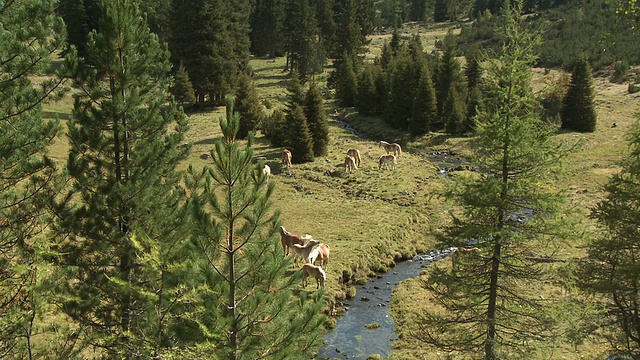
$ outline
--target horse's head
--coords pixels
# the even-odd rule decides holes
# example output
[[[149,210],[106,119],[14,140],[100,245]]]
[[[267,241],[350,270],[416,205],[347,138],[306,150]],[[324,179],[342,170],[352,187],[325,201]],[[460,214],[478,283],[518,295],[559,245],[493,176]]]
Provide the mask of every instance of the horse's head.
[[[287,232],[285,228],[283,227],[285,226],[280,226],[280,231],[282,235],[287,234]]]

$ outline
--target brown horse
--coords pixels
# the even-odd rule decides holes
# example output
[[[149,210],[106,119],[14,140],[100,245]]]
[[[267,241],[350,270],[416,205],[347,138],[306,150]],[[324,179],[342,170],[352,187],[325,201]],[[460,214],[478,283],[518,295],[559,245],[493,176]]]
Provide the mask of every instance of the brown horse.
[[[349,148],[347,151],[347,155],[350,156],[354,157],[355,161],[357,167],[360,167],[361,163],[361,159],[360,152],[358,149],[353,148]]]
[[[309,235],[305,235],[304,237],[289,232],[282,226],[280,226],[281,240],[281,244],[283,248],[284,256],[288,255],[291,247],[295,244],[304,245],[306,241],[307,241],[313,238]]]
[[[380,141],[378,146],[383,146],[388,155],[389,154],[393,153],[394,156],[399,156],[403,153],[402,152],[401,146],[397,143],[389,143],[385,141]]]
[[[320,286],[324,287],[326,282],[326,274],[322,267],[318,266],[309,263],[305,263],[301,269],[302,273],[302,279],[303,287],[306,287],[307,283],[306,282],[307,277],[312,276],[316,279],[317,287],[318,289]]]
[[[282,166],[287,168],[291,166],[292,164],[291,162],[292,156],[291,152],[287,149],[284,149],[282,155]]]
[[[350,173],[354,171],[358,168],[356,164],[356,160],[353,156],[349,155],[347,155],[344,162],[345,164],[345,168],[348,173]]]
[[[319,261],[320,265],[327,268],[329,259],[330,249],[329,244],[323,243],[317,247],[313,249],[309,256],[310,263],[315,264],[316,261]]]
[[[379,171],[383,166],[388,169],[391,165],[391,169],[395,170],[397,167],[397,163],[396,156],[394,155],[386,154],[388,155],[384,155],[380,156],[378,164]]]

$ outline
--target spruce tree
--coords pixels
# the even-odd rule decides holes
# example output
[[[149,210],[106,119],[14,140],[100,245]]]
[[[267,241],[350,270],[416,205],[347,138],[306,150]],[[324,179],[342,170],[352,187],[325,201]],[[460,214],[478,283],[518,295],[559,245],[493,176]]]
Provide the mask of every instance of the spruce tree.
[[[640,310],[637,300],[640,293],[640,270],[638,266],[640,255],[638,244],[640,240],[640,230],[637,225],[640,220],[640,131],[640,118],[639,116],[629,133],[630,152],[622,162],[622,170],[611,178],[604,188],[608,195],[592,209],[591,217],[597,221],[599,228],[595,239],[590,241],[587,248],[589,256],[581,262],[580,271],[577,277],[582,288],[592,294],[601,295],[605,298],[593,297],[596,307],[602,309],[597,325],[603,326],[604,336],[615,352],[633,358],[640,354],[640,322],[637,315]]]
[[[170,90],[172,94],[176,100],[179,104],[191,105],[195,103],[195,92],[192,85],[187,71],[182,62],[180,62],[180,65],[174,77],[174,81],[172,85]]]
[[[257,56],[267,56],[271,58],[284,55],[284,33],[286,9],[286,0],[257,0],[254,7],[251,18],[251,50]]]
[[[295,105],[288,113],[286,118],[286,122],[289,128],[289,133],[291,137],[287,140],[288,147],[292,153],[292,163],[301,163],[312,162],[314,159],[314,144],[312,135],[305,115],[303,106],[299,105]]]
[[[240,127],[237,136],[240,139],[246,139],[250,131],[255,132],[262,121],[264,116],[264,111],[259,99],[251,77],[247,74],[242,74],[239,78],[239,84],[235,99],[236,108],[240,116]]]
[[[596,128],[597,116],[595,108],[593,82],[591,73],[591,69],[586,59],[582,59],[577,61],[572,73],[570,85],[564,98],[561,112],[562,128],[583,132],[593,132]]]
[[[52,75],[50,66],[52,55],[60,51],[64,45],[64,25],[60,19],[54,16],[55,1],[44,0],[4,2],[0,10],[0,21],[2,28],[0,35],[0,52],[4,60],[0,63],[0,147],[0,272],[0,359],[28,359],[31,354],[38,354],[43,357],[56,357],[58,348],[51,344],[36,348],[32,337],[36,335],[48,336],[53,344],[57,340],[54,334],[35,326],[40,316],[49,310],[46,306],[50,301],[44,275],[40,250],[49,247],[42,232],[50,216],[45,212],[48,196],[54,196],[58,184],[54,183],[56,170],[55,163],[47,154],[60,129],[58,121],[43,118],[42,105],[52,101],[60,90],[60,81]],[[37,85],[33,80],[36,76],[46,79]]]
[[[337,65],[337,68],[335,72],[335,78],[337,79],[336,90],[336,96],[343,107],[350,107],[355,105],[355,100],[357,96],[357,75],[354,64],[354,59],[345,52]]]
[[[171,52],[171,60],[175,67],[182,61],[186,68],[196,93],[197,104],[203,104],[207,100],[216,104],[224,104],[224,96],[232,91],[237,85],[237,76],[247,70],[249,58],[249,16],[250,8],[248,0],[237,0],[232,3],[224,0],[185,0],[172,2],[170,21],[171,27],[169,45]]]
[[[439,116],[444,117],[443,109],[449,92],[449,89],[452,83],[459,84],[461,79],[461,67],[460,63],[456,58],[456,43],[455,36],[450,29],[443,41],[443,51],[437,65],[435,74],[434,81],[438,103]],[[444,122],[435,128],[437,129],[442,129]]]
[[[413,101],[413,105],[412,114],[408,126],[410,133],[414,136],[418,136],[426,134],[430,129],[430,124],[437,119],[437,103],[434,86],[428,66],[424,66],[422,69],[415,97]]]
[[[69,73],[77,90],[68,131],[70,146],[67,170],[71,187],[56,206],[55,250],[58,255],[55,260],[60,265],[57,282],[62,311],[82,330],[83,337],[78,344],[89,346],[86,353],[102,358],[154,357],[159,347],[172,337],[163,338],[160,331],[166,325],[159,322],[158,302],[148,294],[158,294],[158,283],[147,276],[151,273],[161,275],[137,261],[140,249],[133,235],[144,234],[144,250],[155,243],[162,248],[152,250],[163,254],[181,250],[173,233],[185,223],[179,205],[187,200],[180,185],[180,173],[176,170],[178,163],[186,158],[189,150],[183,143],[187,126],[184,114],[168,96],[170,63],[168,51],[160,45],[156,36],[150,32],[133,0],[104,1],[99,33],[92,33],[88,45],[89,62],[82,62],[73,51],[67,58]],[[176,299],[161,296],[161,300],[170,303]]]
[[[190,295],[198,324],[191,329],[203,340],[193,348],[193,358],[258,359],[312,358],[312,352],[322,342],[322,291],[312,294],[297,290],[301,280],[299,270],[287,275],[291,260],[283,258],[279,245],[279,211],[273,209],[274,183],[261,173],[261,168],[253,163],[252,137],[245,143],[236,141],[235,136],[239,127],[238,114],[233,112],[233,100],[229,97],[227,101],[227,118],[219,120],[223,135],[211,153],[214,166],[204,168],[204,179],[201,186],[193,189],[194,197],[192,204],[195,221],[193,244],[198,251],[193,252],[195,267],[190,282],[196,285]],[[296,107],[296,114],[302,114],[302,108]]]
[[[326,154],[329,141],[329,137],[328,118],[325,111],[323,98],[317,83],[315,81],[311,81],[306,96],[304,107],[304,111],[312,138],[313,144],[313,152],[314,156],[321,156]]]
[[[314,12],[310,5],[308,0],[303,0],[299,1],[289,1],[285,23],[285,32],[287,35],[285,39],[285,48],[287,52],[287,58],[286,67],[290,72],[297,71],[299,76],[304,80],[309,76],[320,71],[325,61],[324,49],[319,41],[320,30],[317,25]]]
[[[487,95],[476,117],[477,136],[474,142],[475,160],[486,175],[479,177],[460,177],[447,193],[460,208],[452,213],[452,221],[440,240],[442,248],[475,246],[480,250],[474,255],[460,255],[455,267],[434,266],[422,284],[430,293],[437,308],[428,312],[420,319],[422,332],[416,336],[426,342],[441,348],[459,351],[472,356],[482,353],[487,360],[502,358],[530,358],[535,342],[523,342],[523,339],[533,339],[552,330],[553,322],[549,310],[554,300],[542,284],[547,267],[528,258],[532,250],[544,257],[554,251],[554,239],[561,238],[563,229],[556,220],[560,198],[549,178],[561,155],[552,137],[556,130],[538,117],[531,87],[531,66],[535,59],[532,53],[537,38],[520,28],[520,6],[518,2],[510,12],[504,14],[506,40],[495,59],[489,64],[485,85]]]
[[[420,77],[416,75],[416,68],[420,66],[413,59],[406,45],[403,45],[389,66],[390,71],[389,76],[389,92],[388,105],[385,118],[386,122],[393,127],[399,129],[407,129],[409,120],[412,115],[412,102],[415,97],[416,91]]]
[[[443,22],[448,21],[450,20],[449,15],[449,10],[450,0],[435,0],[434,5],[434,10],[433,17],[435,22]]]
[[[366,115],[380,114],[384,108],[380,98],[376,84],[376,80],[380,72],[379,70],[379,66],[373,65],[363,67],[363,71],[359,74],[357,82],[358,86],[357,91],[357,95],[355,105],[359,112]]]
[[[467,125],[466,103],[457,89],[456,85],[452,83],[447,98],[444,105],[444,113],[445,131],[454,135],[460,135],[464,133],[468,130]]]

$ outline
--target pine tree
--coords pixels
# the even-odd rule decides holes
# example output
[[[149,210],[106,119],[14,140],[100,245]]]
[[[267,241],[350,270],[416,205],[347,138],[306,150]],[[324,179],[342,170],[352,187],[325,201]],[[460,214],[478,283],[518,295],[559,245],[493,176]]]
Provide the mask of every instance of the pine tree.
[[[203,104],[207,100],[216,104],[224,103],[224,96],[232,91],[237,85],[237,76],[247,70],[249,58],[249,15],[250,7],[247,0],[237,0],[232,3],[224,0],[186,0],[184,1],[174,1],[171,11],[171,34],[169,45],[171,52],[171,60],[175,67],[182,61],[186,68],[196,93],[197,104]],[[195,27],[198,31],[194,32]]]
[[[42,105],[55,99],[54,95],[60,91],[60,80],[51,77],[50,63],[53,54],[62,50],[64,26],[61,20],[53,15],[55,1],[44,0],[5,2],[0,9],[0,21],[2,28],[0,35],[0,52],[4,60],[0,63],[0,146],[0,241],[0,359],[28,359],[30,354],[38,354],[43,357],[56,357],[55,346],[35,347],[32,336],[38,335],[49,336],[55,342],[55,335],[35,326],[33,320],[44,313],[49,300],[46,286],[41,287],[44,277],[40,250],[49,247],[42,233],[50,215],[45,211],[48,197],[55,196],[56,186],[55,164],[48,156],[48,151],[60,129],[58,121],[43,119]],[[50,78],[37,85],[33,81],[34,76]]]
[[[312,81],[306,94],[306,98],[304,106],[304,111],[312,137],[313,145],[313,152],[314,156],[321,156],[326,154],[329,141],[329,136],[328,119],[324,107],[324,103],[322,95],[316,82]]]
[[[593,132],[596,128],[597,116],[595,108],[593,84],[590,65],[586,59],[581,59],[576,64],[572,73],[570,85],[564,98],[561,112],[562,128],[567,129],[584,132]]]
[[[305,115],[303,106],[295,105],[287,115],[286,122],[289,127],[289,133],[291,137],[287,142],[288,146],[292,153],[292,163],[301,163],[312,162],[314,159],[314,147],[313,138]]]
[[[450,0],[435,0],[433,17],[435,22],[443,22],[448,21],[450,20],[449,13]]]
[[[290,72],[297,71],[299,76],[304,80],[310,75],[320,71],[325,61],[324,49],[319,41],[320,30],[319,30],[313,9],[310,6],[308,0],[290,1],[287,11],[285,31],[287,35],[285,42],[285,48],[287,52],[287,60],[286,67]]]
[[[193,284],[201,284],[193,289],[194,308],[198,310],[197,325],[191,330],[200,333],[204,341],[194,347],[195,358],[258,359],[311,358],[311,352],[321,343],[322,321],[322,290],[314,295],[297,291],[301,273],[287,274],[291,260],[281,258],[278,229],[279,211],[273,209],[272,197],[275,187],[253,162],[252,137],[244,144],[234,140],[239,126],[238,114],[233,112],[233,102],[230,96],[227,100],[227,118],[219,120],[223,135],[212,152],[214,167],[204,169],[205,183],[193,191],[196,195],[191,205],[197,221],[192,242],[198,251],[193,253],[197,266],[193,274]]]
[[[426,134],[430,129],[430,124],[438,117],[437,108],[437,103],[434,86],[428,66],[424,66],[422,69],[413,105],[412,114],[408,126],[410,133],[414,136],[418,136]]]
[[[195,101],[195,92],[192,85],[187,71],[182,62],[180,62],[180,65],[174,77],[174,82],[170,90],[173,96],[175,96],[177,102],[180,104],[192,105]]]
[[[245,139],[250,131],[256,131],[264,116],[264,112],[252,80],[248,74],[244,74],[239,77],[239,84],[235,99],[236,108],[240,116],[240,126],[237,137],[240,139]]]
[[[272,58],[284,55],[284,34],[286,7],[286,0],[257,0],[251,18],[251,50],[257,56],[268,56]]]
[[[93,30],[97,30],[99,25],[98,21],[101,15],[99,0],[61,0],[59,3],[59,9],[61,16],[64,20],[68,39],[68,45],[73,45],[77,50],[80,57],[87,57],[87,44],[89,33]]]
[[[382,100],[381,99],[376,84],[376,80],[380,72],[379,66],[372,65],[370,66],[365,66],[363,70],[359,75],[357,81],[358,86],[357,91],[357,95],[355,105],[359,112],[366,115],[380,114],[384,109]]]
[[[179,216],[180,204],[186,200],[180,185],[180,174],[176,169],[178,163],[186,158],[189,148],[183,145],[187,125],[185,116],[167,94],[170,67],[168,51],[159,44],[156,36],[150,32],[133,0],[106,1],[99,33],[92,33],[88,45],[89,62],[82,62],[73,51],[66,60],[77,91],[68,131],[70,150],[67,165],[71,188],[55,209],[59,220],[56,224],[56,262],[61,265],[57,282],[63,311],[82,331],[85,337],[80,343],[97,350],[99,358],[150,357],[171,337],[162,338],[160,330],[167,324],[158,322],[158,303],[148,295],[157,293],[157,283],[148,278],[148,273],[158,273],[138,263],[139,249],[133,235],[144,234],[144,248],[155,243],[167,248],[153,249],[161,253],[181,250],[182,246],[176,246],[173,232],[186,222]],[[174,299],[160,297],[169,303]]]
[[[355,106],[355,100],[357,96],[357,75],[352,57],[345,53],[338,63],[335,73],[335,78],[337,79],[336,90],[336,96],[339,100],[342,106],[347,107]]]
[[[452,84],[449,91],[447,98],[444,105],[444,113],[445,131],[454,135],[460,135],[464,133],[468,130],[466,121],[467,117],[466,110],[466,104],[460,93],[458,92],[456,84]]]
[[[409,118],[412,116],[412,102],[415,97],[416,91],[420,78],[418,70],[420,66],[413,59],[406,46],[402,46],[389,66],[390,71],[389,76],[389,95],[387,112],[385,118],[386,122],[393,127],[399,129],[408,129]]]
[[[440,241],[442,246],[468,246],[472,240],[479,251],[475,255],[459,256],[455,267],[433,266],[423,284],[440,308],[426,313],[420,320],[422,333],[417,336],[424,341],[439,347],[474,355],[483,352],[486,360],[501,358],[501,354],[509,354],[509,358],[530,358],[532,349],[521,339],[531,339],[551,329],[553,320],[548,311],[553,300],[551,294],[546,293],[541,283],[546,267],[527,258],[531,251],[554,251],[553,240],[563,228],[555,221],[560,197],[551,187],[549,175],[558,164],[560,154],[552,136],[556,130],[537,116],[531,86],[533,56],[532,50],[538,38],[520,28],[520,6],[518,2],[505,16],[505,35],[507,39],[495,60],[490,63],[484,85],[488,94],[477,116],[477,135],[474,149],[478,165],[487,175],[480,177],[461,177],[447,193],[461,209],[452,214],[453,220]]]
[[[461,65],[455,56],[456,42],[455,37],[450,29],[443,42],[443,52],[441,57],[438,62],[436,69],[434,80],[438,104],[439,116],[444,117],[443,109],[449,92],[449,89],[452,83],[459,84],[461,79]],[[442,121],[441,125],[436,127],[436,129],[441,129],[444,124]]]

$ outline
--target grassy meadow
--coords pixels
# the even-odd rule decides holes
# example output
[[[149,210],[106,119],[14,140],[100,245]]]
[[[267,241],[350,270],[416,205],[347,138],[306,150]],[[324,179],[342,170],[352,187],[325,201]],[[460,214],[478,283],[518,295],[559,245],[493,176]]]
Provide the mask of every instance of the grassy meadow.
[[[281,213],[280,222],[290,232],[309,235],[331,246],[331,258],[327,270],[327,285],[325,295],[328,302],[327,313],[340,315],[339,301],[354,294],[353,284],[366,282],[367,278],[392,268],[394,262],[434,248],[434,235],[448,220],[446,202],[438,194],[447,179],[438,176],[438,169],[425,154],[444,150],[463,155],[469,151],[471,138],[451,138],[442,134],[430,134],[418,139],[409,139],[406,134],[388,129],[380,119],[362,116],[351,109],[337,108],[332,99],[326,99],[327,111],[330,116],[330,141],[327,155],[307,164],[294,164],[288,174],[280,170],[281,148],[271,148],[267,139],[258,132],[254,147],[257,156],[264,156],[271,167],[276,188],[273,200]],[[568,143],[580,142],[579,148],[569,156],[562,172],[549,182],[566,190],[566,214],[584,230],[594,228],[587,216],[590,208],[605,195],[602,188],[610,176],[620,169],[618,164],[627,149],[626,132],[634,122],[634,115],[640,108],[640,93],[627,94],[627,84],[613,84],[602,78],[594,78],[598,117],[597,132],[586,134],[569,132],[557,133],[557,141]],[[443,359],[448,356],[413,341],[406,335],[414,330],[416,315],[429,305],[419,287],[419,278],[402,282],[395,292],[391,308],[400,338],[392,358]],[[214,142],[221,134],[218,122],[225,110],[221,107],[214,110],[188,114],[190,122],[188,141],[193,143],[192,153],[183,166],[202,167],[212,160],[202,158],[213,149]],[[259,95],[269,112],[285,102],[288,74],[283,72],[284,59],[251,59]],[[602,348],[595,342],[576,345],[561,342],[558,347],[544,352],[545,356],[561,359],[602,358]],[[385,151],[377,145],[379,140],[402,143],[404,152],[398,160],[398,170],[378,170],[377,159]],[[447,29],[441,26],[423,28],[413,25],[406,28],[406,35],[418,33],[424,38],[425,51],[431,51],[436,40],[445,36]],[[352,174],[345,173],[343,163],[346,150],[353,147],[361,149],[362,166]],[[568,239],[556,257],[569,260],[583,255],[582,240]],[[44,109],[47,116],[59,115],[65,122],[73,102],[67,98]],[[535,69],[535,85],[539,90],[561,74]],[[66,159],[66,139],[62,136],[52,150],[52,156],[62,164]],[[372,58],[389,34],[380,34],[372,36]],[[340,125],[344,121],[367,132],[366,138],[354,135]],[[543,290],[560,297],[567,293],[551,284]],[[326,73],[319,77],[320,82],[326,78]],[[316,287],[308,286],[307,291],[314,291]],[[567,328],[572,326],[568,319]]]

